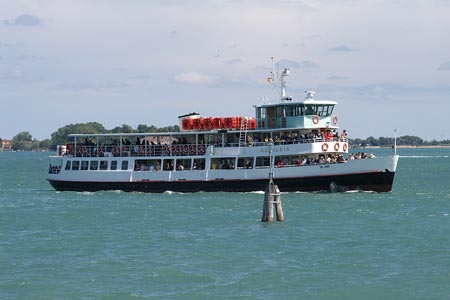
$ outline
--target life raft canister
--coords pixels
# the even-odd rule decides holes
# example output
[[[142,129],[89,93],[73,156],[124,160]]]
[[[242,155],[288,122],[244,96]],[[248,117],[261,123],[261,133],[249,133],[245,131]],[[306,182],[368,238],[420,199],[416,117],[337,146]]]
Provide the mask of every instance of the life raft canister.
[[[323,143],[322,146],[322,151],[326,152],[327,150],[328,152],[328,144],[327,143]]]
[[[313,125],[314,124],[318,124],[319,122],[319,117],[316,115],[315,114],[312,118]]]

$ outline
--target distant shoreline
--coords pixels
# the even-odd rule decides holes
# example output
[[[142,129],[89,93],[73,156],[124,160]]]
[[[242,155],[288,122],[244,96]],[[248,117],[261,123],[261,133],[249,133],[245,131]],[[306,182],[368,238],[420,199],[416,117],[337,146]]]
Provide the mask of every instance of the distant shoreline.
[[[397,145],[397,148],[418,148],[416,149],[425,148],[450,148],[450,145],[422,145],[418,146],[412,145]],[[351,148],[354,149],[365,149],[363,148],[370,149],[390,149],[394,147],[392,146],[364,146],[366,147],[361,147]]]

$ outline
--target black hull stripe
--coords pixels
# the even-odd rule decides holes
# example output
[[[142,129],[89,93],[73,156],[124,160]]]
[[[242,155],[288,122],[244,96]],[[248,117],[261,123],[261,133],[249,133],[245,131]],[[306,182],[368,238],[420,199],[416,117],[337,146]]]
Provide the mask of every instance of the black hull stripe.
[[[113,190],[120,190],[130,192],[142,192],[161,193],[166,191],[183,192],[197,192],[201,191],[208,192],[241,192],[264,191],[269,179],[245,180],[226,180],[192,181],[183,180],[177,181],[151,181],[129,182],[89,182],[69,181],[49,180],[50,184],[57,190],[62,191],[90,191]],[[276,178],[274,180],[282,192],[290,192],[333,191],[358,190],[381,192],[387,192],[391,191],[395,173],[393,172],[376,172],[372,173],[322,176],[318,177]]]

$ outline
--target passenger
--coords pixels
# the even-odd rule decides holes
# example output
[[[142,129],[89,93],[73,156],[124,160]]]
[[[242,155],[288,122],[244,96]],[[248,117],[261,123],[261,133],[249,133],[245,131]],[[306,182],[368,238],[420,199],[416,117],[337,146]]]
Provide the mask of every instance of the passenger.
[[[346,132],[345,134],[345,129],[342,134],[340,136],[340,140],[342,141],[346,141],[347,137]]]
[[[375,158],[375,156],[372,151],[369,156],[369,158]]]

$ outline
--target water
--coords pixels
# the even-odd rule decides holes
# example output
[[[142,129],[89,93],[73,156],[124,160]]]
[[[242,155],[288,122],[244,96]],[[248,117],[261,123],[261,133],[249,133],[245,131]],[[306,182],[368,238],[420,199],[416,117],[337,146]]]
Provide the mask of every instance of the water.
[[[260,223],[264,195],[260,193],[241,193],[149,194],[114,192],[83,193],[54,191],[45,180],[48,163],[47,153],[0,153],[0,299],[450,299],[450,149],[399,149],[400,159],[392,193],[290,193],[281,195],[286,221],[282,223]],[[376,150],[375,155],[390,154],[391,150]]]

